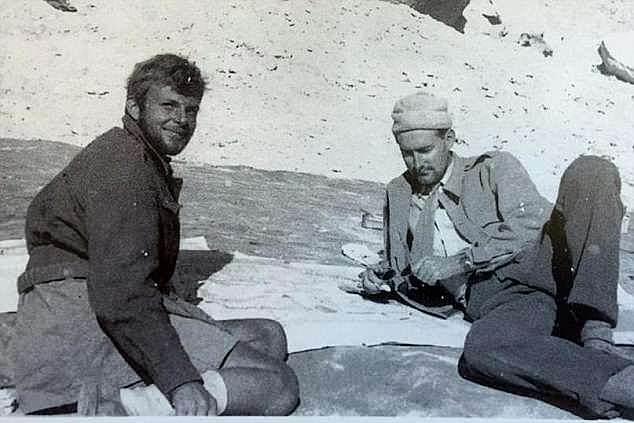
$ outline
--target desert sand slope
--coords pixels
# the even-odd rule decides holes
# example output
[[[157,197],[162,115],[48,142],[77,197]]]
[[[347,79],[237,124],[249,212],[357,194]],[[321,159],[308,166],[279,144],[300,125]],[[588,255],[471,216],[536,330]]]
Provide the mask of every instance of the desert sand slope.
[[[374,0],[312,1],[308,0],[208,1],[192,0],[137,2],[118,0],[75,0],[79,13],[61,13],[42,2],[0,0],[0,136],[25,139],[40,138],[82,145],[119,121],[123,105],[125,78],[132,64],[158,52],[178,52],[193,58],[207,73],[211,89],[203,104],[198,131],[184,159],[215,164],[239,164],[385,182],[402,170],[401,159],[391,137],[389,111],[396,98],[422,88],[450,97],[457,130],[465,142],[457,147],[463,155],[498,148],[518,154],[546,197],[554,198],[556,181],[565,167],[577,154],[590,153],[611,156],[624,174],[624,202],[634,206],[633,129],[634,87],[595,71],[600,62],[596,49],[604,33],[625,31],[633,25],[634,5],[629,0],[601,0],[593,2],[562,0],[558,2],[509,0],[497,5],[503,25],[491,26],[480,14],[490,8],[489,1],[474,0],[465,13],[468,20],[464,35],[407,7]],[[521,32],[542,32],[555,53],[545,58],[536,48],[522,47],[516,42]],[[498,36],[504,26],[505,37]]]

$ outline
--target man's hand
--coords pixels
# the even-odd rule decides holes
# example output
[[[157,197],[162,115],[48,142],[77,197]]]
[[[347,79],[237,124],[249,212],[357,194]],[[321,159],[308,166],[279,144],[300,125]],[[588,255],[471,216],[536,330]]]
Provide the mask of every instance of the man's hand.
[[[428,285],[434,285],[440,280],[444,280],[456,275],[467,272],[466,257],[464,254],[459,254],[448,257],[426,256],[413,266],[412,273],[421,281]]]
[[[190,382],[179,386],[170,392],[170,401],[174,409],[177,416],[213,416],[217,415],[217,406],[216,401],[207,391],[201,382]]]
[[[384,276],[391,271],[386,263],[379,263],[368,267],[366,271],[360,274],[361,282],[365,293],[373,295],[391,291],[391,288]]]

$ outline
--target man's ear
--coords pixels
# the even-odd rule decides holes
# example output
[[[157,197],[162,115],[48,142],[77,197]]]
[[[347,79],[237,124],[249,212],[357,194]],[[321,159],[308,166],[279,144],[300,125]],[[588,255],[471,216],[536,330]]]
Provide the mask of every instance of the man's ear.
[[[452,148],[456,140],[456,138],[455,131],[452,129],[448,129],[445,135],[446,144],[448,149],[448,150]]]
[[[139,105],[135,99],[134,98],[130,98],[126,100],[126,113],[136,121],[138,121],[140,116],[140,109]]]

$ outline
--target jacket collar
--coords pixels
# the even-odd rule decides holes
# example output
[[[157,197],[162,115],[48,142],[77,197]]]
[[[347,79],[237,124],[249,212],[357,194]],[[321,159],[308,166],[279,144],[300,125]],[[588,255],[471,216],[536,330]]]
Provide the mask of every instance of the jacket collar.
[[[463,194],[464,186],[464,179],[467,173],[473,169],[480,163],[488,158],[492,157],[491,153],[484,153],[477,156],[467,157],[462,157],[452,152],[453,156],[452,165],[449,176],[440,183],[443,192],[456,204],[458,204]],[[394,196],[405,204],[409,202],[414,191],[414,187],[416,183],[409,171],[405,171],[400,177],[393,181],[391,190]]]
[[[463,193],[463,180],[466,173],[474,168],[479,163],[486,158],[490,158],[490,155],[485,153],[478,156],[470,157],[462,157],[452,152],[452,159],[451,168],[448,169],[450,173],[447,179],[443,178],[441,182],[441,187],[444,192],[448,194],[451,199],[458,203]]]
[[[159,153],[157,149],[147,140],[137,122],[133,118],[126,114],[122,118],[124,129],[127,131],[137,139],[142,142],[146,149],[159,165],[166,175],[171,177],[173,173],[172,168],[170,164],[171,160],[170,158]]]
[[[451,195],[457,200],[462,196],[462,181],[465,171],[469,169],[471,166],[468,162],[469,160],[461,157],[454,153],[452,153],[452,160],[450,172],[448,179],[442,183],[442,190]]]

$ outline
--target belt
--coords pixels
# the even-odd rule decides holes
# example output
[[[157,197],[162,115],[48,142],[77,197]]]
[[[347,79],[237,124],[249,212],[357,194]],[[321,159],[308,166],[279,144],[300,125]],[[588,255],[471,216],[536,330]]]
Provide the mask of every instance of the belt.
[[[18,278],[17,285],[18,294],[22,294],[29,291],[36,285],[61,280],[68,278],[87,278],[89,273],[89,268],[88,261],[79,260],[81,261],[56,263],[29,268]]]

